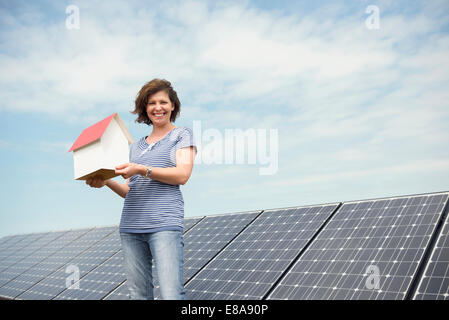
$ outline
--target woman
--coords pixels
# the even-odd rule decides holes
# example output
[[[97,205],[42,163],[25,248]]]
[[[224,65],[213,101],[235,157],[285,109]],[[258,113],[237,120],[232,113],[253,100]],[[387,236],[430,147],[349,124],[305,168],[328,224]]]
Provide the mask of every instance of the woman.
[[[135,101],[135,110],[131,112],[138,115],[137,122],[153,126],[151,134],[130,145],[130,162],[116,166],[116,173],[121,175],[126,179],[126,183],[119,183],[113,180],[104,181],[98,176],[85,182],[92,187],[100,188],[105,185],[125,199],[120,225],[120,234],[128,285],[131,299],[153,299],[152,261],[154,261],[160,287],[160,292],[163,299],[185,299],[183,280],[183,230],[184,204],[179,185],[184,185],[188,180],[192,172],[196,148],[191,129],[173,126],[173,122],[179,114],[181,105],[176,93],[168,80],[154,79],[141,88]]]

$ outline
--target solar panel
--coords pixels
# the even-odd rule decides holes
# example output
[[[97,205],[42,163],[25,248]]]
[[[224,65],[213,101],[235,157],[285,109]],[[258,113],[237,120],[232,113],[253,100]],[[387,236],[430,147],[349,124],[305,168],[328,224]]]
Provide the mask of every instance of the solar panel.
[[[287,267],[291,264],[306,244],[310,241],[317,231],[336,209],[339,204],[327,204],[325,205],[267,210],[260,215],[222,251],[186,285],[186,293],[187,299],[262,299],[267,292],[279,278]]]
[[[449,300],[449,217],[446,216],[441,232],[438,237],[429,260],[427,264],[417,290],[414,296],[414,299],[419,300]]]
[[[6,268],[4,264],[3,263],[3,268],[1,261],[8,257],[10,255],[14,253],[14,251],[10,251],[10,248],[14,246],[14,244],[18,242],[20,239],[21,241],[24,236],[7,236],[9,237],[4,237],[0,239],[0,271]]]
[[[33,234],[23,239],[16,244],[8,248],[10,252],[7,257],[0,262],[1,273],[0,274],[0,287],[4,285],[37,263],[50,254],[51,253],[46,253],[46,246],[56,239],[64,235],[65,232],[48,232],[50,233]],[[25,247],[22,246],[26,243]]]
[[[19,236],[5,236],[0,239],[0,261],[3,251],[13,244],[13,243],[18,241],[21,237]]]
[[[3,249],[0,253],[0,271],[3,271],[22,260],[27,256],[35,251],[45,244],[48,238],[56,233],[33,233],[35,234],[22,235],[17,237],[17,241]],[[0,286],[5,283],[5,279],[0,278]]]
[[[13,298],[16,297],[38,282],[42,280],[98,241],[106,235],[105,232],[111,232],[103,229],[83,229],[66,233],[53,242],[41,252],[47,254],[49,250],[54,252],[46,257],[36,254],[30,256],[28,260],[36,263],[30,268],[0,288],[0,295]],[[58,247],[58,250],[53,250]],[[28,263],[23,264],[28,266]]]
[[[434,231],[449,194],[439,194],[370,200],[344,203],[341,207],[283,278],[270,295],[268,299],[404,299],[414,278],[417,269]]]
[[[123,264],[123,258],[121,250],[79,280],[79,288],[72,287],[71,289],[67,289],[54,298],[54,300],[100,300],[102,299],[126,280]]]
[[[5,251],[9,251],[10,254],[15,252],[14,251],[10,249],[11,245],[15,245],[18,248],[24,247],[34,239],[38,238],[44,234],[45,233],[33,233],[31,234],[23,234],[10,236],[2,238],[2,240],[4,240],[0,245],[4,250],[0,251],[0,261],[4,258],[8,256]],[[20,244],[21,241],[24,241],[21,245]]]
[[[75,258],[69,261],[63,266],[39,282],[17,297],[17,299],[21,299],[46,300],[51,299],[73,284],[77,279],[70,280],[75,276],[79,279],[88,273],[93,269],[120,250],[120,242],[118,238],[118,227],[104,227],[106,228],[97,229],[95,233],[99,238],[103,235],[107,235],[94,244]]]

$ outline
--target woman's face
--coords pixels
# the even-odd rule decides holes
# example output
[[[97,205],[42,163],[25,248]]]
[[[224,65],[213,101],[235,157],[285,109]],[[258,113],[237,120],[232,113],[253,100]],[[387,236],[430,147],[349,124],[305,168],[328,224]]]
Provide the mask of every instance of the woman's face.
[[[162,90],[156,93],[149,97],[146,109],[147,114],[153,124],[157,126],[164,125],[170,122],[171,112],[175,109],[171,102],[166,92]]]

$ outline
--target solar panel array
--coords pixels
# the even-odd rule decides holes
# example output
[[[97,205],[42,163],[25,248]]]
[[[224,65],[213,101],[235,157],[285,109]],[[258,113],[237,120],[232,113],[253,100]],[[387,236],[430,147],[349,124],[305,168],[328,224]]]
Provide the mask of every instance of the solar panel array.
[[[77,248],[67,247],[72,243],[76,244],[76,239],[80,238],[92,229],[84,229],[73,231],[42,234],[37,237],[34,242],[23,248],[15,255],[13,260],[15,263],[10,265],[7,269],[2,271],[0,292],[0,296],[10,298],[14,298],[50,274],[52,270],[58,268],[58,264],[63,262],[57,254],[65,256],[73,254],[72,250]]]
[[[19,299],[52,299],[68,288],[77,288],[77,291],[85,290],[85,287],[80,288],[76,283],[78,279],[83,277],[95,268],[120,250],[120,243],[118,237],[117,227],[111,227],[96,230],[90,234],[95,237],[91,237],[92,240],[99,239],[99,241],[95,242],[78,256],[74,256],[58,269],[17,297]],[[67,283],[66,280],[70,274],[76,274],[77,278]],[[88,282],[83,281],[83,286]]]
[[[345,203],[339,210],[337,214],[320,233],[305,253],[301,256],[268,298],[278,299],[404,299],[409,289],[439,219],[448,196],[435,195]]]
[[[240,235],[186,285],[186,295],[188,299],[261,299],[288,266],[336,208],[338,204],[324,206],[293,208],[265,211]]]
[[[184,223],[184,280],[187,299],[444,299],[449,300],[449,245],[448,192],[428,194],[256,211],[187,218]],[[85,299],[94,300],[129,299],[118,227],[109,227],[9,236],[0,239],[0,297],[12,299]],[[157,274],[155,274],[155,298],[159,297]]]

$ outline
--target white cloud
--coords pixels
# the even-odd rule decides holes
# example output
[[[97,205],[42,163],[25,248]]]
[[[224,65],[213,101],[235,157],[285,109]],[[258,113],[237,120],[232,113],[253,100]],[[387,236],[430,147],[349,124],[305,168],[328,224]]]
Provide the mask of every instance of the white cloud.
[[[322,153],[337,153],[336,158],[358,160],[360,166],[372,158],[389,165],[386,155],[396,151],[406,157],[415,149],[419,152],[431,152],[436,161],[446,155],[436,147],[449,139],[447,124],[449,67],[445,61],[449,53],[449,36],[439,31],[444,22],[436,19],[432,9],[402,15],[388,12],[389,1],[383,2],[381,8],[381,27],[378,31],[365,28],[363,10],[341,18],[341,5],[336,4],[312,13],[299,12],[287,15],[279,11],[262,11],[249,2],[242,3],[189,1],[165,2],[145,8],[139,3],[109,3],[94,1],[80,4],[81,29],[68,31],[63,23],[42,25],[42,16],[34,23],[28,18],[32,11],[16,16],[3,12],[2,16],[13,28],[1,33],[1,40],[11,45],[0,52],[0,88],[1,109],[48,113],[65,120],[92,123],[115,111],[124,112],[131,110],[136,93],[144,83],[154,77],[162,77],[171,80],[181,97],[188,97],[188,103],[183,103],[182,116],[184,120],[202,120],[205,128],[278,128],[280,141],[280,170],[297,164],[297,158],[310,159],[322,157]],[[332,166],[331,160],[322,160],[321,165]]]
[[[322,89],[314,94],[331,96],[333,92],[341,95],[343,88],[331,89],[340,82],[345,86],[357,84],[361,92],[367,85],[364,79],[372,80],[372,73],[387,73],[398,56],[390,41],[380,41],[381,36],[409,38],[417,29],[427,31],[433,23],[424,17],[416,17],[412,22],[400,17],[383,18],[382,36],[370,33],[356,16],[343,20],[313,16],[284,16],[255,9],[246,4],[224,4],[213,7],[208,3],[189,1],[178,4],[167,3],[155,8],[139,8],[124,4],[85,3],[81,8],[81,30],[66,30],[63,24],[21,26],[3,35],[9,40],[23,39],[17,47],[19,57],[2,55],[0,59],[1,69],[6,71],[0,79],[7,89],[1,94],[7,108],[55,113],[71,109],[76,113],[91,110],[98,104],[124,105],[129,102],[143,82],[154,76],[162,75],[175,81],[186,93],[204,100],[195,99],[197,103],[229,101],[237,102],[262,96],[277,96],[274,92],[296,84],[299,93],[314,87]],[[22,91],[16,90],[20,82]],[[28,99],[23,98],[23,89]]]

